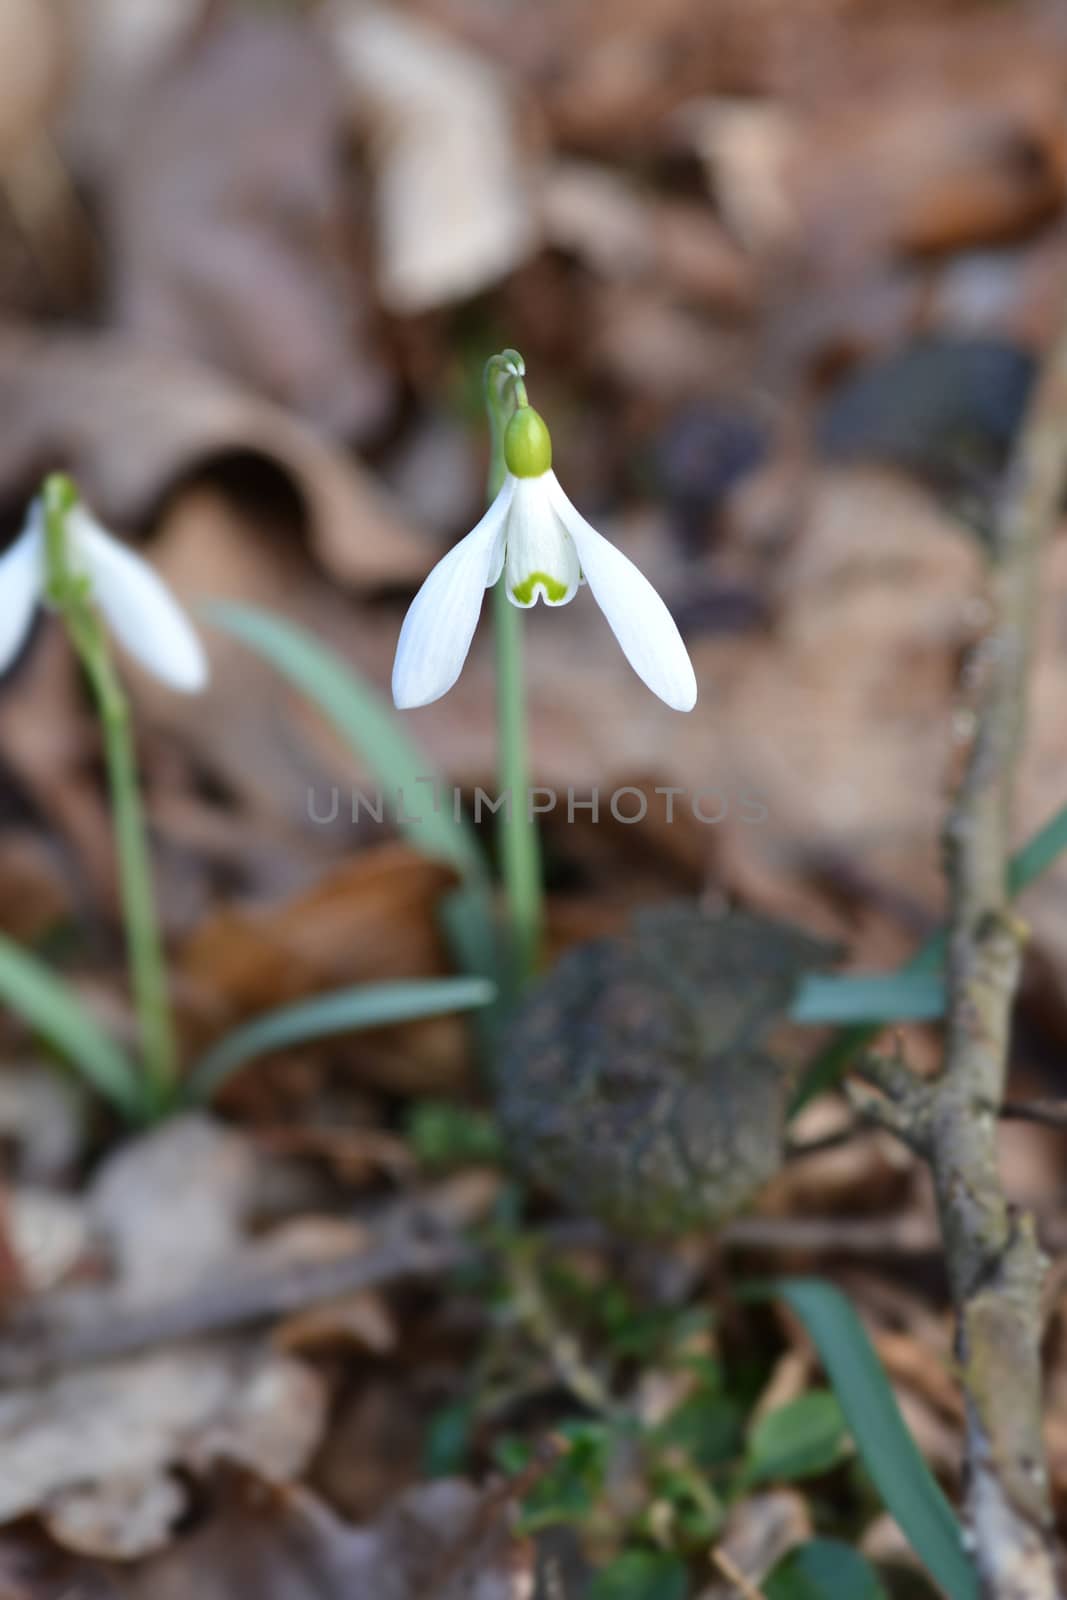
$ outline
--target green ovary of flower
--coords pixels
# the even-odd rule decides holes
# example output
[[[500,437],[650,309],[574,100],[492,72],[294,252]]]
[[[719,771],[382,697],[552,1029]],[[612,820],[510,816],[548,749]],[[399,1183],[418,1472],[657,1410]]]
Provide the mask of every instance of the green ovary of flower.
[[[567,596],[568,585],[541,571],[534,571],[519,583],[512,585],[512,593],[517,601],[524,606],[531,605],[539,585],[548,600],[553,603],[561,602]]]
[[[505,461],[508,471],[518,478],[538,478],[551,469],[552,459],[551,439],[547,426],[537,411],[528,405],[519,407],[512,416],[505,431],[504,442]]]

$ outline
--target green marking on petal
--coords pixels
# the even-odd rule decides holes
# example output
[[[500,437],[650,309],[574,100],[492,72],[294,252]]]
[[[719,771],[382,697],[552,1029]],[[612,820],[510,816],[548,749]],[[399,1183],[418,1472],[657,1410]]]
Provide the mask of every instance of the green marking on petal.
[[[519,583],[512,585],[512,594],[523,605],[528,605],[533,601],[537,587],[540,586],[548,600],[555,603],[563,600],[568,592],[566,584],[541,571],[534,571]]]

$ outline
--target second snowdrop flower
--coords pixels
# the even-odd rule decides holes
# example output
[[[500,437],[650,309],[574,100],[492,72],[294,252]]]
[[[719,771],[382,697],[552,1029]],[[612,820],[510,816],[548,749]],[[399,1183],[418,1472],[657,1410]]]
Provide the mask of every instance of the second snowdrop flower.
[[[696,702],[697,686],[688,653],[666,605],[638,569],[580,515],[561,487],[552,468],[551,439],[543,419],[530,405],[520,402],[509,420],[504,437],[505,476],[502,487],[479,524],[434,567],[411,605],[400,633],[393,674],[393,696],[398,708],[418,707],[439,699],[455,684],[470,648],[485,590],[503,577],[507,598],[515,607],[530,608],[540,598],[551,608],[568,604],[586,582],[634,670],[654,693],[677,711],[690,711]]]
[[[21,534],[0,559],[0,673],[7,668],[24,643],[39,605],[62,604],[62,596],[53,593],[58,575],[61,582],[81,584],[118,642],[147,669],[174,690],[199,692],[208,681],[207,659],[197,634],[167,587],[147,563],[113,537],[75,498],[65,516],[63,550],[50,550],[42,500],[34,500]]]

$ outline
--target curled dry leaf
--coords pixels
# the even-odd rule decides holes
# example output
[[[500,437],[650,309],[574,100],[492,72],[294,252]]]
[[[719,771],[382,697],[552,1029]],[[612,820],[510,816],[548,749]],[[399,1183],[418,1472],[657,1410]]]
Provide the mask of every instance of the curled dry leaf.
[[[696,203],[646,196],[606,167],[590,163],[562,162],[546,175],[543,202],[548,240],[577,254],[592,270],[609,279],[665,281],[678,296],[734,314],[751,309],[753,286],[750,266],[708,209]]]
[[[139,1470],[94,1484],[76,1484],[61,1489],[49,1498],[42,1519],[51,1536],[65,1549],[117,1559],[135,1558],[162,1546],[187,1506],[187,1496],[177,1478],[165,1472],[143,1474]]]
[[[774,4],[720,4],[712,7],[696,6],[689,0],[618,0],[608,15],[597,0],[577,0],[555,8],[553,30],[521,26],[521,14],[506,13],[500,26],[500,50],[535,56],[539,87],[556,136],[569,145],[630,153],[657,147],[670,112],[695,95],[742,81],[756,89],[783,44],[782,34],[793,20],[791,9]]]
[[[89,1250],[90,1232],[85,1207],[77,1200],[53,1189],[35,1186],[15,1186],[8,1197],[6,1219],[10,1243],[17,1262],[23,1287],[31,1291],[45,1290],[59,1283],[74,1270]]]
[[[778,101],[743,98],[699,97],[678,109],[675,120],[680,138],[694,149],[706,167],[708,180],[729,228],[757,256],[775,256],[796,241],[799,220],[789,181],[789,169],[798,131],[794,114]]]
[[[100,180],[104,211],[112,227],[113,305],[116,324],[148,347],[185,353],[231,375],[336,438],[359,439],[378,431],[392,407],[395,383],[368,341],[363,287],[347,258],[345,177],[340,156],[343,139],[343,97],[335,63],[321,39],[296,15],[240,8],[222,11],[140,99],[124,142]]]
[[[1057,213],[1067,191],[1067,146],[1060,114],[1063,84],[1060,54],[1042,39],[1040,26],[1030,28],[993,11],[983,25],[968,31],[963,48],[959,29],[912,40],[872,76],[860,42],[849,66],[841,62],[838,72],[863,84],[858,92],[815,100],[796,153],[791,178],[816,271],[867,269],[893,253],[928,255],[1021,239]]]
[[[274,1332],[274,1343],[290,1355],[348,1348],[383,1354],[396,1346],[396,1325],[383,1296],[373,1289],[346,1294],[299,1311],[287,1318]],[[273,1231],[269,1238],[270,1256],[299,1262],[332,1260],[371,1244],[370,1235],[360,1224],[337,1217],[304,1217]]]
[[[33,828],[10,827],[0,839],[0,926],[9,937],[31,944],[44,940],[49,933],[69,918],[73,909],[71,887],[54,847]]]
[[[319,1441],[325,1418],[326,1395],[323,1381],[302,1362],[251,1341],[203,1340],[8,1389],[0,1399],[0,1523],[40,1510],[55,1538],[72,1549],[125,1560],[164,1545],[188,1501],[176,1469],[202,1472],[218,1460],[246,1462],[269,1479],[282,1481],[302,1471]],[[119,1313],[196,1292],[199,1283],[220,1266],[247,1267],[260,1249],[246,1234],[254,1203],[268,1181],[267,1165],[244,1136],[190,1115],[122,1147],[105,1161],[89,1191],[83,1221],[109,1248],[116,1275]],[[94,1291],[69,1290],[42,1305],[66,1305],[65,1319],[71,1326],[91,1307]]]
[[[6,1063],[0,1069],[0,1139],[7,1154],[7,1170],[19,1184],[41,1185],[63,1179],[84,1153],[87,1135],[88,1110],[84,1091],[60,1070],[52,1071],[36,1060],[32,1072]]]
[[[279,1005],[330,985],[427,974],[441,970],[442,947],[432,919],[435,905],[456,882],[453,870],[400,844],[381,845],[336,866],[310,889],[271,906],[222,908],[200,926],[184,947],[179,963],[183,977],[229,1021],[270,1005]]]
[[[99,1565],[61,1549],[38,1530],[23,1526],[19,1530],[0,1534],[0,1593],[4,1600],[122,1600],[110,1574]]]
[[[199,26],[212,0],[155,0],[147,7],[142,0],[96,0],[88,7],[79,0],[53,0],[53,6],[62,20],[72,58],[72,68],[63,115],[63,140],[80,170],[92,176],[103,170],[128,136],[130,110]]]
[[[253,452],[275,464],[291,481],[305,504],[312,549],[331,574],[342,583],[363,586],[415,581],[426,572],[432,558],[392,504],[360,466],[284,412],[192,361],[146,351],[121,338],[84,335],[52,336],[10,326],[0,332],[0,493],[10,499],[28,499],[42,472],[60,462],[73,472],[101,520],[119,526],[140,519],[176,482],[211,461],[235,452]]]
[[[0,171],[7,171],[13,162],[41,137],[55,108],[64,64],[63,40],[53,9],[39,0],[2,0],[0,7]]]
[[[224,1030],[259,1012],[315,993],[355,984],[442,974],[447,966],[435,911],[456,880],[452,869],[397,843],[374,847],[330,869],[308,890],[268,905],[223,907],[208,917],[192,935],[179,955],[177,967],[187,1001],[188,1017],[205,1047]],[[360,1035],[358,1045],[360,1068],[395,1091],[442,1086],[465,1076],[466,1036],[463,1021],[445,1016]]]
[[[205,1274],[212,1267],[240,1253],[255,1200],[262,1191],[268,1166],[246,1136],[200,1115],[190,1114],[170,1120],[157,1130],[119,1146],[99,1168],[87,1197],[92,1227],[107,1244],[123,1289],[132,1300],[171,1294]]]
[[[380,296],[391,311],[408,315],[470,296],[506,275],[529,254],[534,244],[528,179],[518,146],[514,112],[507,83],[497,67],[428,24],[409,15],[361,0],[331,0],[322,19],[352,93],[354,118],[370,133],[376,188]]]
[[[310,1493],[295,1489],[271,1489],[251,1478],[232,1484],[226,1500],[202,1527],[127,1579],[122,1591],[127,1600],[241,1600],[253,1595],[263,1600],[357,1600],[425,1600],[431,1593],[434,1600],[528,1600],[532,1592],[532,1555],[526,1542],[514,1539],[508,1528],[508,1505],[462,1481],[445,1479],[412,1489],[400,1496],[372,1526],[357,1529],[344,1523]]]
[[[326,1407],[322,1381],[299,1361],[230,1344],[205,1343],[180,1350],[161,1351],[4,1393],[0,1400],[0,1443],[5,1467],[0,1482],[0,1524],[54,1507],[53,1533],[64,1545],[123,1560],[161,1546],[187,1502],[184,1491],[172,1493],[167,1486],[176,1467],[200,1467],[216,1459],[245,1461],[268,1477],[284,1478],[303,1469],[317,1443]]]

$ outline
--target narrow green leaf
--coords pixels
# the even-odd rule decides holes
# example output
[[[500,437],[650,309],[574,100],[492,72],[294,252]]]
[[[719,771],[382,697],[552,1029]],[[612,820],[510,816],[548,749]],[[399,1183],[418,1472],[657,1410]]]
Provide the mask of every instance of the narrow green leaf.
[[[207,1051],[192,1068],[186,1084],[187,1095],[194,1100],[208,1100],[232,1073],[268,1052],[328,1036],[409,1021],[425,1017],[482,1007],[492,1002],[495,992],[492,984],[483,978],[451,978],[447,979],[400,981],[354,987],[298,1002],[267,1013],[230,1032]]]
[[[876,1038],[883,1024],[864,1022],[842,1029],[818,1055],[802,1076],[790,1108],[790,1114],[795,1115],[812,1099],[837,1083],[859,1056]],[[1008,867],[1008,887],[1013,897],[1021,894],[1053,865],[1067,849],[1067,809],[1065,805],[1012,858]],[[941,929],[931,936],[899,970],[901,976],[910,978],[937,972],[943,966],[946,949],[945,931]]]
[[[585,1592],[584,1600],[684,1600],[688,1590],[688,1578],[686,1566],[676,1555],[652,1550],[630,1550],[622,1554],[594,1577]]]
[[[835,1395],[826,1390],[813,1390],[771,1411],[759,1420],[750,1435],[744,1477],[749,1484],[799,1480],[827,1472],[841,1460],[846,1443],[846,1425],[841,1406]]]
[[[136,1070],[130,1059],[106,1034],[70,988],[40,960],[14,942],[0,935],[0,997],[30,1028],[39,1034],[91,1084],[126,1116],[135,1120],[143,1111],[143,1099]]]
[[[810,976],[802,980],[790,1010],[793,1022],[809,1024],[844,1023],[877,1023],[881,1025],[897,1022],[935,1020],[945,1013],[945,987],[941,974],[921,972],[899,972],[882,974]]]
[[[958,1521],[907,1429],[882,1366],[852,1305],[835,1287],[819,1279],[780,1279],[744,1290],[748,1298],[782,1297],[804,1323],[817,1349],[865,1465],[886,1506],[930,1572],[952,1600],[978,1600],[978,1584],[973,1565],[964,1550]]]
[[[764,1581],[763,1592],[767,1600],[857,1600],[888,1600],[887,1591],[872,1567],[859,1553],[839,1541],[828,1539],[815,1539],[795,1548],[778,1564],[769,1578]]]
[[[1035,833],[1031,838],[1011,859],[1008,870],[1009,891],[1013,897],[1022,893],[1033,882],[1047,871],[1067,849],[1067,806],[1064,806]]]
[[[496,952],[488,872],[475,833],[463,820],[456,821],[452,805],[442,798],[443,781],[419,747],[406,734],[396,714],[376,689],[308,632],[282,618],[253,606],[217,601],[203,609],[206,620],[245,643],[312,700],[335,729],[369,767],[383,792],[396,806],[397,825],[424,853],[454,865],[464,884],[445,904],[445,927],[464,970],[492,976],[496,969]]]

